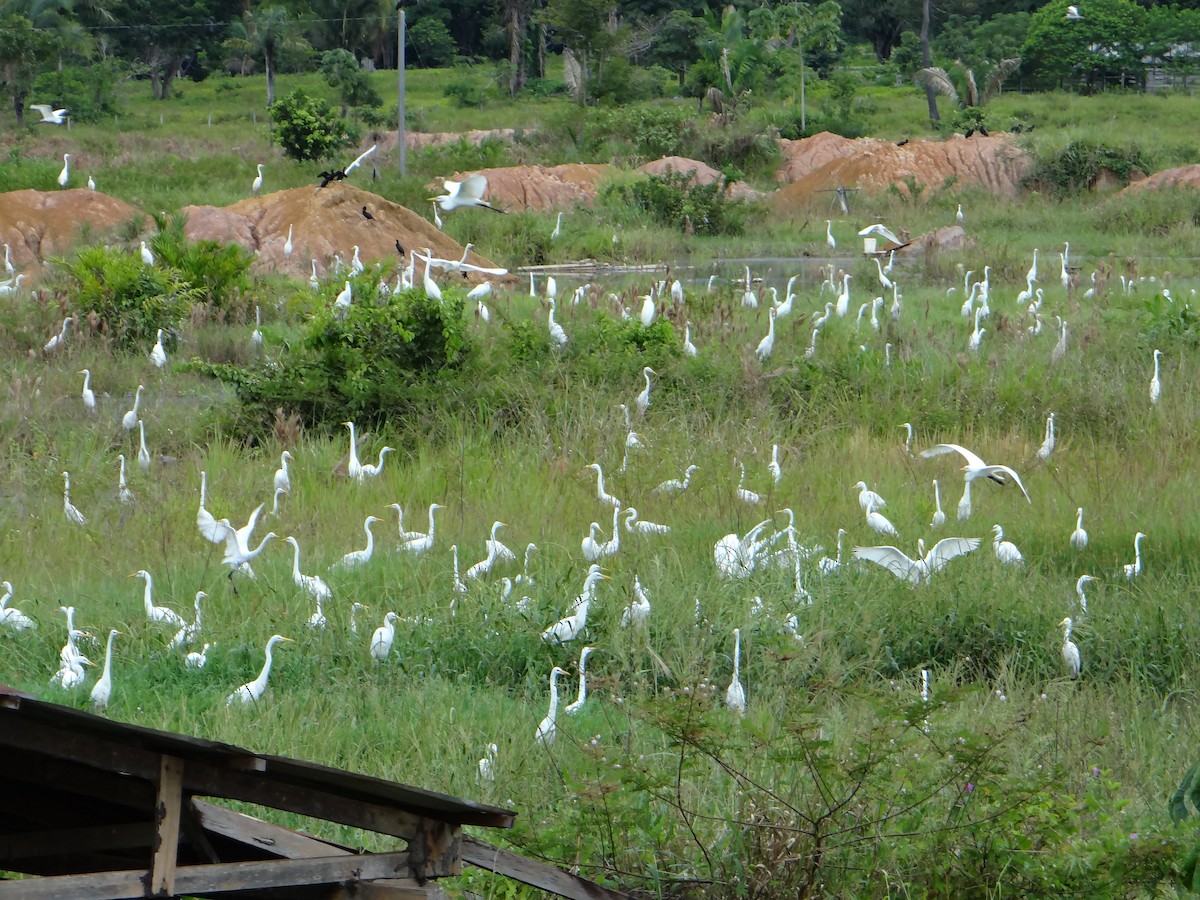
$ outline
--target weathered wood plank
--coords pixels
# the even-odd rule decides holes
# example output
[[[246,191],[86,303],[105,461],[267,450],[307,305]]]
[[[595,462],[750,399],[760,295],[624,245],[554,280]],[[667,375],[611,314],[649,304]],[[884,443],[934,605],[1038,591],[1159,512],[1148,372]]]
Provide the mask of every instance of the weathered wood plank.
[[[461,843],[461,857],[463,862],[513,879],[531,886],[574,900],[629,900],[629,895],[604,887],[555,867],[520,855],[496,846],[470,835],[463,835]]]
[[[206,831],[213,832],[233,841],[255,848],[265,854],[282,858],[303,858],[353,855],[354,851],[226,808],[203,800],[193,798],[191,804],[199,823]]]
[[[170,896],[175,894],[175,878],[183,797],[182,790],[184,763],[180,759],[164,754],[161,758],[155,812],[155,841],[153,851],[150,884],[150,893],[154,896]]]
[[[150,846],[154,830],[150,822],[66,828],[21,834],[0,836],[0,862],[34,859],[41,857],[54,856],[67,851],[75,854]]]
[[[397,876],[408,871],[409,859],[407,852],[382,854],[342,856],[305,859],[289,859],[178,867],[175,871],[175,891],[179,894],[201,894],[298,886],[368,882],[378,879],[394,880],[394,886],[408,891],[424,889],[415,881]],[[135,900],[146,896],[145,885],[151,874],[142,869],[96,874],[34,878],[0,883],[0,900]]]

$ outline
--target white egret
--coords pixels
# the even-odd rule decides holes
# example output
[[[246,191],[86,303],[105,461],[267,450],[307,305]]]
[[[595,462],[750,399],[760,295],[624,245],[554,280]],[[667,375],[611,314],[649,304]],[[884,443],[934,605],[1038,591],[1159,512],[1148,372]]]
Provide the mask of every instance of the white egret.
[[[13,278],[15,274],[15,269],[12,263],[10,245],[6,242],[4,245],[4,254],[5,252],[4,264],[6,273],[9,279]]]
[[[153,602],[153,580],[151,574],[143,569],[131,574],[130,578],[141,578],[145,581],[143,599],[146,614],[149,621],[173,626],[177,628],[183,627],[187,624],[179,614],[169,608],[161,606],[155,606]]]
[[[884,290],[890,289],[894,286],[892,280],[887,277],[883,270],[882,264],[880,259],[876,256],[875,260],[878,272],[878,279]]]
[[[1131,580],[1140,575],[1142,570],[1142,562],[1140,552],[1140,542],[1146,535],[1140,531],[1136,533],[1134,540],[1135,552],[1135,561],[1130,564],[1126,564],[1123,568],[1123,572],[1126,579]]]
[[[361,484],[364,476],[361,463],[358,456],[355,424],[351,421],[342,423],[350,430],[350,446],[348,458],[347,469],[349,477]]]
[[[321,596],[315,597],[315,610],[310,616],[307,622],[309,628],[321,630],[327,627],[327,619],[323,611]]]
[[[382,472],[384,465],[384,460],[387,453],[394,452],[394,448],[385,445],[380,451],[377,463],[362,463],[361,468],[363,479],[370,477],[378,477]]]
[[[650,398],[651,386],[650,376],[659,374],[649,366],[645,366],[642,371],[643,376],[645,380],[645,388],[636,396],[635,402],[640,416],[644,415],[651,402]]]
[[[1088,544],[1088,534],[1083,526],[1083,507],[1077,508],[1077,521],[1076,528],[1071,534],[1070,539],[1070,543],[1073,548],[1078,550],[1082,550],[1086,548]]]
[[[22,273],[16,275],[15,278],[0,282],[0,296],[6,296],[15,293],[19,288],[20,282],[26,276]]]
[[[666,534],[670,532],[670,526],[644,521],[639,519],[638,511],[633,507],[628,507],[626,511],[625,527],[627,532],[646,535],[655,534]]]
[[[1071,617],[1066,617],[1058,625],[1064,629],[1064,635],[1062,649],[1062,656],[1067,666],[1071,679],[1075,680],[1079,678],[1081,671],[1081,661],[1079,649],[1071,639],[1073,623]]]
[[[52,124],[59,125],[65,123],[68,110],[65,108],[53,109],[51,105],[47,104],[30,104],[30,108],[39,112],[42,117],[38,124]]]
[[[290,493],[291,489],[288,462],[294,458],[288,449],[281,452],[280,462],[280,466],[274,473],[273,485],[275,490],[285,493]]]
[[[884,516],[880,513],[876,512],[872,505],[866,511],[866,523],[873,530],[880,534],[895,537],[899,537],[898,532],[893,524]]]
[[[90,174],[87,181],[87,186],[89,190],[94,191],[96,190],[96,184],[92,176]]]
[[[549,300],[550,307],[548,315],[548,328],[551,341],[555,348],[560,348],[566,345],[569,339],[565,331],[560,324],[555,321],[555,316],[556,304],[554,300]]]
[[[69,493],[70,485],[70,477],[67,471],[62,472],[64,480],[64,510],[67,521],[71,524],[82,526],[87,525],[87,519],[71,502]]]
[[[1080,576],[1077,581],[1075,590],[1082,611],[1087,613],[1087,598],[1085,592],[1086,585],[1096,580],[1092,576],[1084,574]]]
[[[1061,324],[1060,336],[1053,349],[1051,355],[1051,363],[1057,363],[1065,356],[1068,340],[1068,324],[1064,319]]]
[[[1161,395],[1162,388],[1160,376],[1160,363],[1161,351],[1156,348],[1153,352],[1153,362],[1154,368],[1149,390],[1150,400],[1152,404],[1158,404]]]
[[[491,570],[495,563],[497,558],[497,552],[495,548],[488,543],[486,554],[484,559],[468,568],[466,574],[467,579],[477,580],[488,574]],[[457,553],[455,557],[457,560]]]
[[[309,280],[310,289],[314,291],[318,290],[320,286],[320,281],[317,274],[317,264],[314,257],[311,261],[312,270]]]
[[[137,423],[139,430],[139,448],[137,457],[139,465],[143,471],[148,471],[151,464],[151,458],[145,442],[144,421],[140,418]]]
[[[256,548],[250,548],[249,541],[259,515],[266,504],[260,504],[253,512],[247,524],[240,529],[234,529],[227,519],[219,520],[218,525],[222,527],[225,546],[225,554],[221,562],[230,568],[229,577],[232,582],[232,576],[235,570],[241,570],[254,577],[248,564],[265,549],[266,544],[277,536],[274,532],[269,532],[262,539]]]
[[[564,707],[564,712],[569,715],[575,715],[582,710],[586,702],[587,695],[586,663],[588,658],[595,648],[590,646],[586,646],[581,649],[579,664],[579,688],[577,700]]]
[[[1046,421],[1046,430],[1044,440],[1036,455],[1038,459],[1047,460],[1052,453],[1056,445],[1055,428],[1055,415],[1052,411],[1049,415]]]
[[[353,251],[351,263],[350,262],[351,275],[354,276],[361,274],[364,268],[360,255],[360,249],[359,245],[353,245]]]
[[[64,153],[63,157],[64,163],[63,167],[56,179],[60,187],[66,187],[69,181],[70,173],[69,162],[70,158],[70,154]]]
[[[971,493],[971,483],[969,480],[964,483],[964,491],[957,508],[957,517],[958,521],[963,521],[969,518],[972,512]]]
[[[640,321],[644,328],[648,328],[652,325],[657,313],[656,305],[653,296],[649,295],[642,296],[642,304],[639,316]]]
[[[956,218],[957,224],[962,225],[964,222],[964,215],[961,202],[957,207]]]
[[[683,345],[683,351],[685,355],[695,358],[698,354],[698,350],[691,340],[690,321],[685,322],[685,329]]]
[[[293,251],[293,224],[289,224],[288,233],[283,248],[284,257],[290,257]]]
[[[229,695],[226,701],[226,706],[231,706],[238,702],[245,704],[255,703],[260,700],[266,689],[273,661],[273,648],[281,642],[290,642],[292,640],[276,633],[268,641],[265,648],[265,660],[262,669],[257,677],[252,681],[242,685]]]
[[[541,637],[544,642],[565,643],[575,639],[586,627],[590,603],[594,596],[596,586],[601,580],[605,580],[609,577],[603,574],[598,564],[592,564],[585,579],[582,592],[572,603],[569,614],[542,631]]]
[[[548,276],[546,280],[545,289],[545,293],[548,300],[556,300],[557,296],[557,282],[554,276]]]
[[[491,295],[493,289],[491,283],[485,281],[474,287],[467,295],[467,300],[476,300],[481,301]]]
[[[624,608],[621,621],[621,628],[627,628],[632,625],[641,627],[645,625],[649,618],[651,607],[650,599],[641,584],[637,575],[635,573],[633,586],[634,600]]]
[[[826,243],[830,251],[836,250],[837,243],[832,233],[832,225],[831,220],[827,220],[827,228]]]
[[[887,505],[885,500],[877,493],[870,489],[864,481],[860,481],[853,485],[851,489],[857,489],[859,493],[858,501],[860,506],[864,512],[869,512],[872,508],[877,509],[885,507]]]
[[[751,505],[755,505],[762,502],[761,496],[757,493],[744,487],[745,471],[744,465],[740,461],[736,463],[739,468],[739,479],[736,491],[736,497],[740,500]]]
[[[345,281],[343,290],[339,293],[335,299],[334,306],[335,309],[344,311],[349,309],[353,298],[353,291],[351,281]]]
[[[772,444],[772,456],[771,461],[768,465],[768,469],[775,485],[780,484],[782,476],[781,466],[779,460],[779,444]]]
[[[877,223],[860,230],[858,233],[860,237],[866,237],[874,234],[879,236],[892,243],[899,245],[904,245],[908,242],[902,240],[893,232],[881,223]]]
[[[140,243],[140,253],[143,264],[147,266],[153,266],[155,263],[155,256],[143,239]]]
[[[477,781],[484,782],[490,782],[494,781],[494,766],[498,751],[498,746],[494,743],[488,743],[486,750],[486,755],[478,760],[478,772]]]
[[[365,549],[348,552],[331,568],[346,569],[362,566],[371,560],[374,548],[374,537],[370,526],[380,520],[371,514],[364,519],[363,529],[366,535],[367,543]]]
[[[516,576],[516,584],[524,583],[527,587],[531,587],[536,583],[531,570],[531,556],[539,549],[535,543],[529,542],[525,549],[523,561],[523,569],[522,573]]]
[[[1073,5],[1069,5],[1064,18],[1067,21],[1082,21],[1084,17],[1080,13],[1077,6]]]
[[[775,331],[776,311],[773,307],[768,310],[768,331],[756,347],[755,353],[760,363],[765,363],[772,353],[775,340]]]
[[[1025,278],[1027,282],[1038,282],[1038,269],[1037,265],[1038,261],[1038,249],[1035,247],[1033,254],[1033,258],[1031,266],[1027,272]]]
[[[548,712],[537,727],[535,735],[536,742],[540,745],[547,748],[553,745],[556,738],[557,728],[556,724],[558,704],[558,693],[557,680],[560,675],[566,675],[567,671],[556,665],[550,672],[550,695]]]
[[[0,598],[0,624],[18,632],[36,628],[35,621],[19,610],[7,606],[13,594],[12,582],[4,581],[0,583],[6,593]]]
[[[739,715],[744,716],[746,709],[746,700],[745,691],[740,680],[740,628],[735,628],[733,632],[735,639],[735,648],[731,681],[726,691],[725,700],[727,707]]]
[[[225,540],[225,530],[205,507],[206,493],[206,471],[201,471],[200,502],[196,517],[196,523],[202,537],[213,543],[220,543]]]
[[[431,503],[428,513],[429,524],[427,533],[414,532],[410,538],[402,543],[400,550],[404,552],[410,552],[416,554],[423,554],[433,547],[435,536],[435,512],[443,507],[437,503]]]
[[[139,384],[136,390],[132,408],[126,412],[122,418],[121,423],[125,431],[130,432],[136,427],[139,420],[139,405],[143,394],[144,386]]]
[[[597,499],[606,506],[621,506],[620,500],[606,491],[604,475],[601,467],[599,463],[593,463],[583,467],[586,469],[591,469],[595,471],[597,480]]]
[[[369,607],[359,602],[354,602],[351,608],[349,625],[351,634],[358,635],[357,620],[358,613],[369,609]]]
[[[95,412],[96,408],[96,401],[94,392],[90,386],[91,375],[90,370],[85,368],[79,372],[84,376],[84,381],[81,394],[83,403],[86,409],[91,412]]]
[[[83,666],[93,664],[88,658],[80,654],[75,654],[70,659],[64,662],[59,670],[51,679],[51,683],[57,682],[63,689],[70,690],[79,687],[86,678]]]
[[[886,569],[899,578],[915,585],[923,581],[927,582],[953,559],[977,549],[982,542],[977,538],[950,537],[942,539],[926,552],[923,541],[918,541],[918,558],[912,559],[894,546],[857,547],[852,551],[855,558],[872,562]]]
[[[194,600],[194,619],[192,623],[183,625],[170,640],[167,645],[169,649],[177,649],[187,644],[191,644],[202,631],[202,624],[201,603],[207,596],[205,591],[197,591]]]
[[[202,669],[206,666],[207,660],[207,652],[212,644],[205,643],[199,652],[189,652],[184,658],[185,667],[189,669]]]
[[[465,178],[462,182],[444,181],[443,186],[446,193],[429,199],[439,205],[442,211],[449,212],[461,207],[482,207],[498,212],[503,212],[481,198],[487,189],[488,183],[486,176],[474,174]]]
[[[499,561],[515,561],[516,557],[512,550],[500,541],[498,539],[497,535],[500,528],[507,527],[506,523],[499,521],[494,521],[491,529],[490,538],[485,542],[489,552],[493,552]]]
[[[904,444],[905,454],[911,457],[911,445],[913,434],[913,427],[908,421],[897,427],[906,430],[906,436]]]
[[[389,611],[385,617],[384,623],[375,630],[370,641],[370,654],[376,662],[385,661],[390,653],[395,637],[395,622],[398,617],[396,613]]]
[[[836,299],[834,310],[836,314],[839,318],[844,318],[848,312],[850,300],[850,293],[849,282],[852,276],[848,273],[843,274],[843,284],[842,289]]]
[[[112,689],[112,655],[114,638],[122,632],[112,628],[109,633],[104,664],[102,674],[93,687],[90,694],[91,705],[98,709],[103,709],[108,705]]]
[[[261,190],[263,183],[263,164],[257,164],[257,175],[252,182],[251,188],[254,195],[257,196]]]
[[[397,511],[398,519],[398,533],[401,543],[414,539],[420,536],[421,532],[411,531],[406,531],[404,525],[404,515],[402,506],[398,503],[389,504],[389,507]]]
[[[996,556],[1001,563],[1010,564],[1023,564],[1024,560],[1021,553],[1014,543],[1004,539],[1003,528],[997,523],[992,529],[994,534],[993,545]]]
[[[154,365],[160,369],[166,366],[167,361],[167,357],[163,343],[163,328],[157,329],[157,336],[156,341],[150,353],[150,358]]]
[[[672,495],[685,491],[689,488],[692,475],[700,468],[695,465],[689,465],[685,471],[683,479],[671,479],[663,481],[654,488],[654,492]]]
[[[59,332],[50,337],[43,347],[43,352],[48,353],[52,352],[65,345],[67,334],[69,324],[74,320],[71,316],[64,319]]]
[[[1001,485],[1007,484],[1010,477],[1028,501],[1032,502],[1017,473],[1008,466],[987,464],[977,455],[960,445],[948,443],[942,443],[919,453],[922,457],[927,459],[950,453],[958,453],[966,461],[963,468],[964,479],[967,484],[981,477],[987,478]],[[967,510],[969,516],[969,495],[963,495],[967,502]]]
[[[332,595],[330,588],[319,576],[302,574],[300,567],[300,549],[297,539],[293,536],[288,536],[285,541],[293,546],[294,552],[292,575],[294,584],[300,589],[319,602],[328,601]]]
[[[987,329],[981,328],[980,323],[984,308],[981,306],[975,310],[974,321],[974,329],[971,334],[968,341],[968,350],[976,354],[980,350],[982,339]]]
[[[256,303],[255,310],[256,324],[251,336],[251,344],[255,347],[261,347],[264,341],[261,329],[261,314],[259,306]]]
[[[844,528],[839,528],[837,533],[836,544],[836,558],[831,558],[827,556],[823,556],[818,562],[818,569],[822,575],[830,575],[837,571],[843,564],[843,539],[847,533]]]
[[[945,523],[946,517],[942,509],[940,501],[940,490],[938,482],[935,478],[933,484],[935,495],[935,512],[931,521],[930,527],[935,529],[940,527]]]

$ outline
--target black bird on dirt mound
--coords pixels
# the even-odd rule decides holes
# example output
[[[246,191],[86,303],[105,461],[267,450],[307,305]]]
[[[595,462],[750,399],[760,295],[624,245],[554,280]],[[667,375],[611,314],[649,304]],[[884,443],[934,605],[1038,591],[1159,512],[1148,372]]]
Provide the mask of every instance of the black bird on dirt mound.
[[[376,150],[377,144],[371,147],[343,169],[339,170],[330,170],[319,173],[322,181],[319,187],[323,188],[333,181],[339,181],[344,179],[356,168],[362,163],[362,161]]]

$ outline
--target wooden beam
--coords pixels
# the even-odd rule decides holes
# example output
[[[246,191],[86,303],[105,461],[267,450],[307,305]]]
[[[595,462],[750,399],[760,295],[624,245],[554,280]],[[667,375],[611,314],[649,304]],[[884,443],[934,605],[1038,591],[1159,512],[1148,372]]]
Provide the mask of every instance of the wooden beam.
[[[59,829],[20,834],[0,835],[0,862],[55,856],[68,852],[75,854],[150,846],[154,830],[149,823],[140,823],[105,825]]]
[[[254,848],[263,854],[283,858],[304,858],[354,855],[354,851],[226,808],[194,797],[190,802],[199,824],[207,831],[218,834],[225,838]]]
[[[461,857],[463,862],[503,875],[525,884],[574,900],[630,900],[629,895],[603,887],[595,883],[552,866],[520,855],[496,846],[470,835],[463,835],[461,843]]]
[[[379,879],[396,879],[394,886],[408,891],[423,890],[416,881],[397,877],[408,870],[410,862],[406,852],[383,854],[341,856],[306,859],[288,859],[176,867],[174,889],[177,895],[205,894],[313,885],[335,885],[345,883],[366,883]],[[151,874],[143,869],[94,874],[35,878],[0,882],[0,900],[135,900],[146,896],[146,884]]]
[[[181,816],[184,763],[180,759],[165,754],[161,756],[155,819],[156,834],[152,860],[150,884],[150,895],[165,897],[175,895],[175,878]]]

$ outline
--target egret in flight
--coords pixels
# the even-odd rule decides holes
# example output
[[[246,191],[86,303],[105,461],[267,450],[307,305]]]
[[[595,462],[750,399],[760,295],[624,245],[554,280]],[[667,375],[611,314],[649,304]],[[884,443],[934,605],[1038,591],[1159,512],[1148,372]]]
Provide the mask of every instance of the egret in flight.
[[[503,212],[482,199],[488,185],[487,177],[479,174],[474,174],[465,178],[462,182],[444,181],[443,186],[446,193],[429,199],[439,205],[443,211],[451,211],[461,207],[483,207],[498,212]]]
[[[47,104],[31,104],[29,108],[39,112],[42,118],[38,124],[51,124],[60,125],[65,122],[68,111],[66,108],[53,109],[51,105]]]
[[[913,584],[927,582],[953,559],[977,549],[982,542],[977,538],[950,537],[940,540],[926,553],[923,541],[918,541],[918,559],[912,559],[894,546],[856,547],[853,551],[854,557],[872,562],[886,569],[899,578]]]

